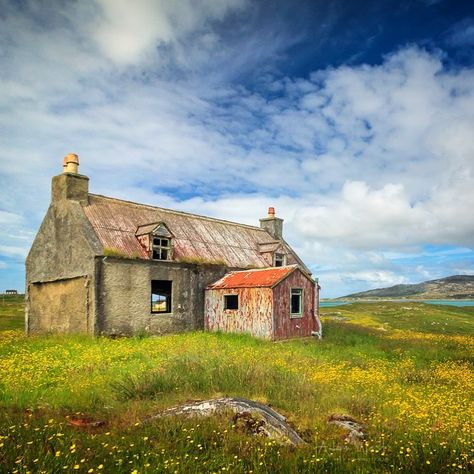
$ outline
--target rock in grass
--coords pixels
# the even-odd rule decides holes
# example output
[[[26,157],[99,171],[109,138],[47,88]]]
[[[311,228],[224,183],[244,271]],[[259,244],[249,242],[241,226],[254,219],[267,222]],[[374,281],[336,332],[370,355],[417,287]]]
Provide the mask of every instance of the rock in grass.
[[[235,424],[246,432],[256,435],[262,435],[284,444],[295,446],[300,445],[305,443],[295,430],[288,424],[286,418],[268,406],[252,400],[241,398],[236,398],[226,397],[190,403],[170,408],[160,413],[145,420],[144,422],[149,422],[161,418],[169,416],[185,416],[189,417],[208,416],[221,412],[230,411],[234,413],[233,423]]]
[[[337,425],[349,431],[344,439],[347,443],[355,445],[360,445],[365,438],[365,435],[363,431],[364,425],[358,421],[351,417],[347,415],[337,414],[333,414],[328,417],[328,423]]]
[[[103,421],[98,420],[94,420],[88,417],[68,417],[68,424],[75,427],[84,428],[96,428],[101,427],[105,425],[105,422]]]

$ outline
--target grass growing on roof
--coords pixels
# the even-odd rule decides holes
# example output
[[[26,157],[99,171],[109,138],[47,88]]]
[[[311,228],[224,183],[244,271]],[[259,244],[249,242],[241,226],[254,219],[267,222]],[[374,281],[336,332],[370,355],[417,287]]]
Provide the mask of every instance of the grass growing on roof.
[[[224,266],[228,266],[226,262],[222,259],[208,259],[203,257],[193,256],[182,256],[177,259],[177,261],[181,263],[185,263],[201,265],[209,265]]]
[[[141,257],[138,251],[133,251],[131,255],[129,255],[125,253],[121,250],[113,247],[105,247],[103,251],[104,256],[109,257],[119,258],[126,259],[140,259]]]
[[[111,339],[82,336],[25,336],[18,330],[0,331],[0,465],[7,466],[7,471],[31,472],[152,472],[266,472],[460,472],[472,468],[474,423],[473,308],[446,308],[414,303],[374,303],[323,309],[324,340],[297,340],[273,343],[241,335],[197,332],[159,337]],[[286,415],[308,442],[308,446],[294,450],[239,433],[227,416],[205,420],[162,420],[149,425],[141,425],[142,418],[174,404],[221,395],[249,397],[269,404]],[[361,420],[367,427],[367,442],[360,448],[345,445],[343,431],[326,423],[327,415],[343,412]],[[67,417],[79,413],[107,422],[103,428],[86,431],[68,427]]]

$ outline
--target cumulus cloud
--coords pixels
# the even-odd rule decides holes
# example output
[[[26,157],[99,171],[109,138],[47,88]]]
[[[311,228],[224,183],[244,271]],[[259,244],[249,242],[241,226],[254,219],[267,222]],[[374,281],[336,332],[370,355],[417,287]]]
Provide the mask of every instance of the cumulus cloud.
[[[245,35],[245,15],[241,15],[230,40],[222,29],[228,16],[251,12],[252,4],[238,0],[200,2],[200,8],[194,8],[194,2],[117,1],[97,0],[92,3],[66,3],[39,22],[32,2],[25,2],[26,16],[11,2],[0,20],[2,46],[0,77],[2,90],[0,123],[5,139],[0,147],[2,199],[0,221],[10,226],[0,240],[0,252],[18,259],[26,252],[17,246],[18,235],[29,244],[49,203],[49,178],[61,170],[61,157],[68,152],[80,153],[81,171],[91,176],[90,191],[255,224],[271,204],[285,220],[285,234],[316,274],[325,278],[334,293],[342,293],[341,288],[362,289],[363,280],[373,285],[393,284],[434,274],[435,268],[415,259],[423,257],[425,245],[473,248],[474,223],[471,208],[474,201],[474,112],[474,71],[468,67],[449,70],[443,63],[443,52],[427,52],[413,45],[400,49],[376,65],[344,66],[316,71],[308,79],[282,78],[265,68],[255,89],[235,81],[241,68],[258,68],[262,58],[276,56],[295,42],[271,30]],[[470,249],[457,262],[444,267],[468,269],[473,265]],[[404,255],[414,263],[399,262]]]
[[[474,75],[470,68],[453,73],[443,69],[440,57],[416,48],[408,48],[388,57],[381,66],[344,67],[315,74],[312,81],[296,87],[301,107],[287,107],[275,120],[279,142],[296,145],[304,157],[303,168],[319,188],[326,178],[337,192],[321,193],[306,202],[296,214],[295,223],[304,235],[355,248],[400,248],[429,242],[443,244],[473,245],[474,221],[470,215],[474,194],[473,160],[474,152],[474,139],[470,131],[474,125]]]

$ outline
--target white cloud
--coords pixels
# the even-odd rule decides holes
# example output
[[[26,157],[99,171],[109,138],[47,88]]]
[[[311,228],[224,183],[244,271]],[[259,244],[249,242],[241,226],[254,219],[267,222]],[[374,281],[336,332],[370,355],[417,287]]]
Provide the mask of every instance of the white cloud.
[[[20,215],[10,212],[8,212],[0,210],[0,225],[4,226],[13,224],[17,224],[21,222],[22,219]]]
[[[7,245],[0,245],[0,254],[6,256],[10,257],[14,257],[16,256],[24,258],[27,254],[29,250],[29,247],[23,247]]]
[[[204,0],[196,3],[190,0],[182,0],[178,2],[171,2],[164,0],[136,0],[132,2],[125,0],[96,0],[98,14],[95,20],[86,26],[85,30],[90,33],[92,37],[106,57],[120,65],[133,64],[139,62],[147,55],[154,53],[158,57],[158,47],[163,46],[175,46],[188,35],[193,34],[198,30],[202,33],[197,40],[202,48],[206,50],[213,48],[219,40],[209,28],[211,22],[222,20],[228,13],[242,8],[245,4],[246,0]],[[181,56],[179,63],[189,63],[189,59],[183,60]],[[174,53],[179,55],[179,50]]]
[[[226,37],[221,28],[229,14],[253,11],[251,3],[236,0],[201,2],[198,9],[193,2],[123,1],[97,0],[93,3],[68,4],[49,13],[46,25],[10,6],[0,21],[0,37],[3,47],[0,81],[2,86],[0,123],[5,139],[0,147],[2,199],[0,222],[10,223],[0,241],[0,253],[19,256],[26,252],[17,245],[18,236],[31,239],[48,205],[50,176],[61,171],[61,157],[68,152],[79,152],[82,172],[89,174],[91,191],[256,224],[271,204],[285,220],[285,234],[317,274],[324,274],[327,281],[350,289],[362,278],[380,286],[407,279],[407,269],[394,263],[399,255],[420,256],[424,245],[473,246],[474,224],[471,208],[474,201],[474,71],[467,67],[452,71],[443,66],[441,53],[430,53],[411,46],[386,57],[380,65],[345,66],[317,71],[308,79],[278,78],[259,66],[265,58],[273,58],[296,40],[269,29],[246,35],[244,14],[239,17],[232,35]],[[246,88],[236,80],[252,68],[261,73],[258,91]],[[422,275],[413,263],[410,275]],[[25,3],[24,10],[31,12],[33,3]],[[461,266],[469,268],[472,258]]]

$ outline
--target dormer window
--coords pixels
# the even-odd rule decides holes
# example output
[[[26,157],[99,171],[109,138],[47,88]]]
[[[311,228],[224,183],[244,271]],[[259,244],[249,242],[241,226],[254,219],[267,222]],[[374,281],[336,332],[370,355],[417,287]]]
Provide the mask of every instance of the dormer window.
[[[274,256],[274,266],[277,267],[285,266],[286,264],[286,255],[281,253],[275,253]]]
[[[152,246],[152,259],[159,260],[171,260],[171,254],[172,250],[171,245],[171,238],[164,238],[157,236],[153,235]]]
[[[155,222],[155,223],[145,224],[138,227],[135,235],[141,244],[149,253],[150,259],[157,260],[164,260],[168,261],[173,259],[173,235],[164,222]]]

